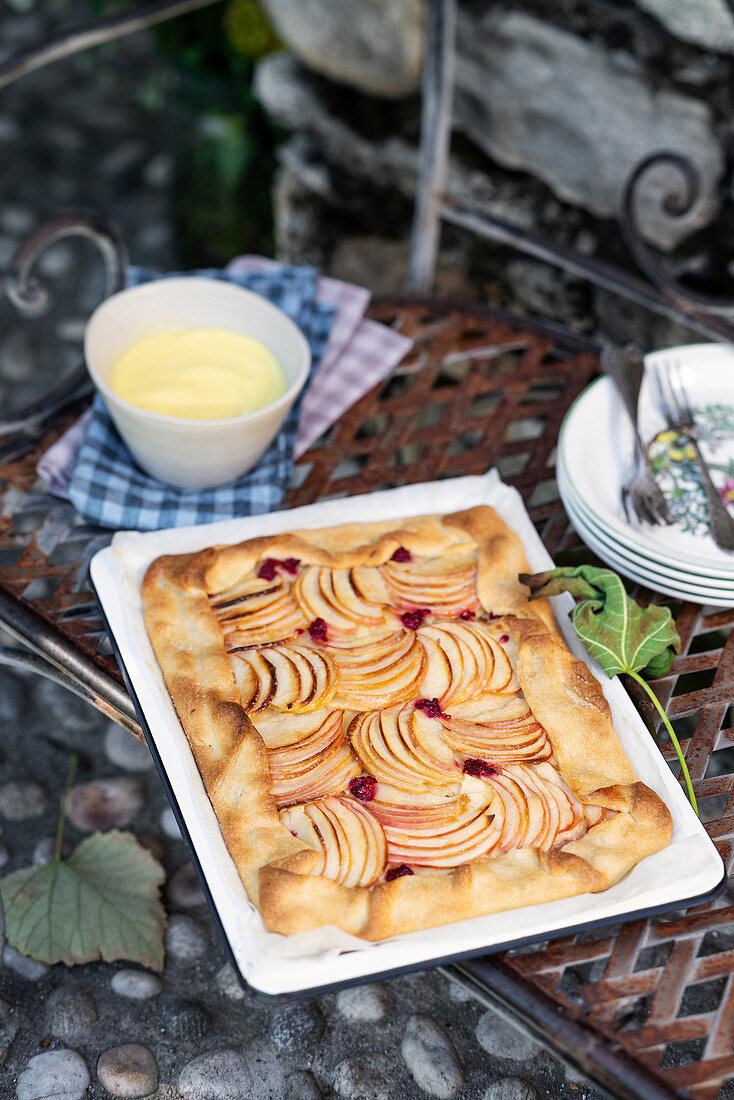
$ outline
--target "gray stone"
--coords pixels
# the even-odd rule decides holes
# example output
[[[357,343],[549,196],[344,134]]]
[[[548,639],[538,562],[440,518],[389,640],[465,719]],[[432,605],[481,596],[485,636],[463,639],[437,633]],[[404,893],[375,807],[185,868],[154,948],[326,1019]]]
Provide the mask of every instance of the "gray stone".
[[[7,846],[4,842],[0,841],[0,868],[4,867],[8,863],[10,859],[10,852]]]
[[[235,1050],[225,1050],[202,1054],[188,1063],[183,1069],[178,1080],[178,1090],[184,1100],[249,1100],[253,1083],[251,1074],[246,1058]]]
[[[180,998],[166,1003],[164,1007],[163,1022],[163,1028],[166,1034],[176,1040],[193,1043],[202,1038],[211,1029],[212,1017],[204,1005],[197,1001]]]
[[[110,723],[105,734],[104,747],[107,758],[115,765],[128,771],[137,772],[144,772],[149,770],[154,766],[152,757],[147,745],[116,724]]]
[[[281,1007],[274,1012],[271,1028],[271,1039],[279,1050],[297,1054],[303,1057],[307,1057],[315,1052],[319,1045],[324,1032],[325,1024],[320,1010],[315,1002],[300,1002],[296,1004]]]
[[[538,1100],[538,1093],[532,1085],[518,1077],[506,1077],[492,1083],[484,1094],[483,1100]]]
[[[395,1100],[395,1066],[393,1060],[380,1054],[372,1053],[371,1055],[345,1060],[338,1064],[332,1076],[332,1086],[339,1095],[347,1100]]]
[[[239,981],[232,966],[226,963],[217,973],[215,980],[216,987],[223,995],[233,1000],[243,1000],[247,993]]]
[[[0,213],[0,227],[6,232],[12,235],[19,236],[26,234],[31,230],[37,218],[32,210],[24,206],[9,203],[4,205]]]
[[[353,0],[348,4],[335,4],[330,0],[265,0],[264,5],[282,39],[312,68],[337,81],[378,96],[397,97],[414,92],[419,87],[423,53],[425,8],[421,0]]]
[[[0,814],[11,820],[18,821],[24,820],[42,815],[48,806],[48,796],[46,790],[39,784],[32,781],[14,781],[3,785],[0,789]]]
[[[387,994],[383,987],[376,985],[364,985],[341,991],[337,996],[336,1004],[340,1014],[348,1020],[358,1022],[373,1022],[383,1018],[385,1014],[388,1002]]]
[[[679,178],[669,169],[651,172],[638,208],[641,227],[652,242],[669,249],[690,232],[709,223],[716,213],[716,185],[722,169],[721,149],[713,131],[711,111],[705,102],[670,91],[654,89],[642,72],[630,72],[603,47],[520,12],[491,9],[476,17],[466,11],[460,16],[457,65],[455,123],[484,152],[508,168],[529,171],[549,185],[558,197],[605,217],[619,212],[625,184],[634,167],[647,155],[669,147],[691,158],[701,175],[702,194],[693,211],[681,218],[666,217],[660,203]]]
[[[144,971],[129,969],[117,971],[113,976],[110,984],[113,992],[128,999],[135,1000],[146,1000],[159,995],[163,988],[161,980],[154,974]]]
[[[2,960],[3,964],[20,976],[31,981],[37,981],[49,973],[51,969],[49,965],[42,962],[20,954],[17,950],[6,943],[3,951]]]
[[[54,992],[48,999],[44,1017],[45,1027],[49,1034],[55,1038],[70,1039],[82,1036],[87,1036],[89,1031],[98,1021],[98,1011],[94,996],[87,990],[67,990],[62,987]]]
[[[18,1077],[16,1095],[19,1100],[81,1100],[90,1082],[90,1075],[84,1059],[74,1051],[66,1049],[43,1052],[31,1058],[26,1068]]]
[[[401,1045],[402,1056],[416,1083],[422,1090],[430,1095],[447,1100],[455,1094],[463,1082],[463,1073],[457,1054],[449,1037],[438,1023],[428,1016],[415,1014],[408,1021]]]
[[[492,1011],[487,1011],[480,1019],[476,1028],[476,1038],[483,1049],[496,1057],[525,1061],[534,1057],[539,1051],[540,1047],[531,1037]]]
[[[173,839],[182,839],[180,830],[174,814],[171,808],[168,807],[162,811],[160,818],[160,825],[165,835]]]
[[[69,798],[67,814],[70,821],[79,829],[86,832],[116,828],[126,828],[141,814],[145,806],[145,788],[140,781],[131,777],[115,777],[95,780],[74,787]]]
[[[33,863],[40,866],[49,862],[55,857],[55,853],[57,840],[56,836],[47,836],[40,839],[36,844],[33,853]],[[67,840],[63,839],[61,849],[62,858],[68,856],[72,849],[71,845]]]
[[[683,3],[678,0],[636,0],[638,6],[658,19],[671,34],[684,41],[723,53],[734,53],[734,20],[725,0],[687,0]]]
[[[101,1083],[108,1092],[115,1097],[138,1098],[150,1095],[157,1087],[159,1074],[158,1065],[155,1057],[148,1047],[140,1044],[124,1044],[110,1049],[100,1055],[97,1065],[97,1074]]]
[[[205,954],[209,946],[209,935],[206,929],[202,924],[190,917],[184,915],[176,914],[169,921],[165,939],[167,954],[179,964],[189,965],[195,962]]]
[[[167,887],[167,896],[171,904],[184,908],[191,908],[205,903],[206,899],[197,874],[193,864],[189,862],[180,867],[172,876]]]
[[[0,999],[0,1066],[5,1064],[11,1047],[20,1027],[20,1021],[18,1015],[6,1001]]]
[[[322,1100],[323,1095],[313,1075],[307,1071],[298,1071],[287,1076],[284,1100]]]

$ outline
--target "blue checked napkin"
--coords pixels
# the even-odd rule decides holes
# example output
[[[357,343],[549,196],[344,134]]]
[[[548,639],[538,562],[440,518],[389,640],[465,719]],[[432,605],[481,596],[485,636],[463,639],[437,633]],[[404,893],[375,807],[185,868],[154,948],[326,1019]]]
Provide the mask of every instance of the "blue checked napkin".
[[[209,490],[185,490],[173,488],[144,473],[137,465],[114,426],[99,395],[95,399],[89,424],[65,493],[85,519],[106,527],[152,530],[267,512],[279,507],[287,488],[292,469],[302,393],[274,441],[253,470],[232,483]],[[264,296],[283,311],[301,328],[310,346],[312,355],[311,380],[319,365],[331,331],[336,306],[317,300],[318,272],[315,268],[274,265],[272,269],[257,271],[204,270],[190,273],[228,281]],[[129,287],[159,278],[159,274],[134,266],[128,270]]]

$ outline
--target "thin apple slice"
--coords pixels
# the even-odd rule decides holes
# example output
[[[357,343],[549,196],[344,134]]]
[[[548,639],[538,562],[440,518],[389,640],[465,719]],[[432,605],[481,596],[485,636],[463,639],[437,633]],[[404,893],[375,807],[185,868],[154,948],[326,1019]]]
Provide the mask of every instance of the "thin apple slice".
[[[236,616],[221,622],[226,648],[230,651],[247,648],[257,645],[274,644],[292,637],[306,628],[307,622],[298,606],[293,598],[290,586],[277,588],[265,594],[261,602],[249,601],[241,608]]]
[[[300,571],[293,585],[293,594],[305,618],[310,622],[317,619],[321,619],[326,622],[329,634],[335,631],[342,633],[352,631],[360,620],[342,610],[336,603],[331,582],[331,570],[327,567],[311,565]]]
[[[228,589],[209,597],[210,605],[215,614],[220,620],[229,618],[239,613],[240,605],[256,606],[274,592],[284,587],[284,581],[280,578],[270,581],[257,577],[254,573],[250,573]]]
[[[295,664],[290,658],[287,647],[267,647],[258,651],[259,655],[272,669],[274,685],[274,690],[268,704],[280,710],[288,710],[300,696],[302,689],[302,683],[300,674]]]
[[[347,796],[327,798],[283,810],[280,814],[281,823],[297,836],[316,850],[322,852],[322,860],[312,872],[334,880],[342,885],[369,887],[382,876],[387,862],[387,844],[379,822],[360,804]]]
[[[298,742],[281,748],[268,750],[268,762],[271,779],[271,791],[278,807],[338,793],[344,790],[350,780],[360,773],[361,767],[345,740],[342,727],[343,713],[338,711],[329,715],[322,725]]]
[[[426,657],[420,686],[422,697],[441,699],[449,692],[452,682],[452,668],[447,656],[439,643],[432,636],[421,633],[419,637]]]
[[[406,610],[426,608],[437,613],[458,614],[464,611],[475,611],[479,605],[476,590],[476,565],[474,559],[458,558],[428,559],[416,557],[407,562],[398,562],[391,560],[379,567],[391,598],[391,603]]]
[[[366,566],[358,566],[351,569],[351,581],[354,588],[360,596],[366,600],[369,604],[379,606],[388,606],[390,602],[390,596],[384,580],[378,568]]]
[[[526,708],[525,713],[516,718],[475,723],[452,716],[441,719],[446,743],[456,752],[466,757],[477,757],[491,764],[518,763],[525,761],[545,761],[552,755],[552,747],[545,731]]]
[[[390,635],[377,645],[371,642],[364,646],[356,645],[351,649],[341,648],[332,650],[339,672],[338,694],[334,699],[338,704],[358,710],[371,710],[406,701],[415,696],[420,682],[424,660],[424,652],[412,631],[398,631]]]
[[[376,625],[385,621],[385,614],[380,600],[376,603],[364,598],[354,584],[352,576],[352,570],[344,569],[330,569],[331,592],[336,608],[359,624]]]
[[[268,749],[278,749],[297,744],[314,733],[334,713],[340,714],[344,712],[335,712],[325,708],[302,714],[268,710],[257,717],[256,728]]]
[[[230,653],[230,662],[233,668],[236,682],[241,685],[241,704],[248,713],[255,714],[265,709],[269,704],[275,692],[275,678],[273,666],[256,650]],[[239,663],[248,666],[249,672],[239,669]]]
[[[386,806],[375,801],[370,804],[372,812],[382,823],[388,846],[388,859],[390,863],[440,868],[454,867],[490,853],[500,838],[500,825],[496,821],[487,802],[492,792],[487,791],[487,796],[481,804],[465,796],[456,799],[447,808],[445,804],[433,807],[402,807]]]
[[[414,738],[410,724],[412,708],[391,707],[375,712],[357,715],[348,728],[347,735],[353,750],[363,764],[366,771],[380,782],[408,792],[423,792],[427,791],[446,792],[458,789],[461,776],[452,760],[433,758]]]

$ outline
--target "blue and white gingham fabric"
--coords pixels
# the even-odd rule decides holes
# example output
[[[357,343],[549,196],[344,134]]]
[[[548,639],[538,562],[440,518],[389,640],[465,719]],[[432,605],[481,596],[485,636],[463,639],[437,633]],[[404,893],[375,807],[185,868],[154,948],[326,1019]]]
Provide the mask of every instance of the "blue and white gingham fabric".
[[[209,490],[183,490],[173,488],[145,474],[135,462],[113,424],[99,395],[95,396],[94,409],[68,488],[68,495],[81,516],[104,527],[153,530],[268,512],[280,506],[290,478],[299,416],[300,398],[291,410],[279,434],[254,469],[234,482]],[[272,271],[233,273],[216,270],[197,271],[190,273],[220,279],[259,293],[285,312],[302,330],[312,350],[311,376],[316,372],[331,330],[335,307],[316,301],[318,272],[315,268],[282,266]],[[133,267],[128,270],[129,287],[161,277],[145,269]]]

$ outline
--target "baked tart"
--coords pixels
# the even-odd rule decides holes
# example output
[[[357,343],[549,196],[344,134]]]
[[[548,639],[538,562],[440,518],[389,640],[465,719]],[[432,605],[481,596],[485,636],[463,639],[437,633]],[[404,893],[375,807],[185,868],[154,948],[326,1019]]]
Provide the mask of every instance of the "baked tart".
[[[671,840],[671,815],[657,795],[638,780],[618,741],[601,687],[586,665],[569,652],[546,601],[531,602],[517,575],[529,571],[520,540],[492,508],[481,506],[453,514],[295,531],[192,554],[160,557],[147,570],[142,589],[146,627],[226,843],[246,890],[270,931],[289,934],[331,924],[367,941],[607,888]]]

